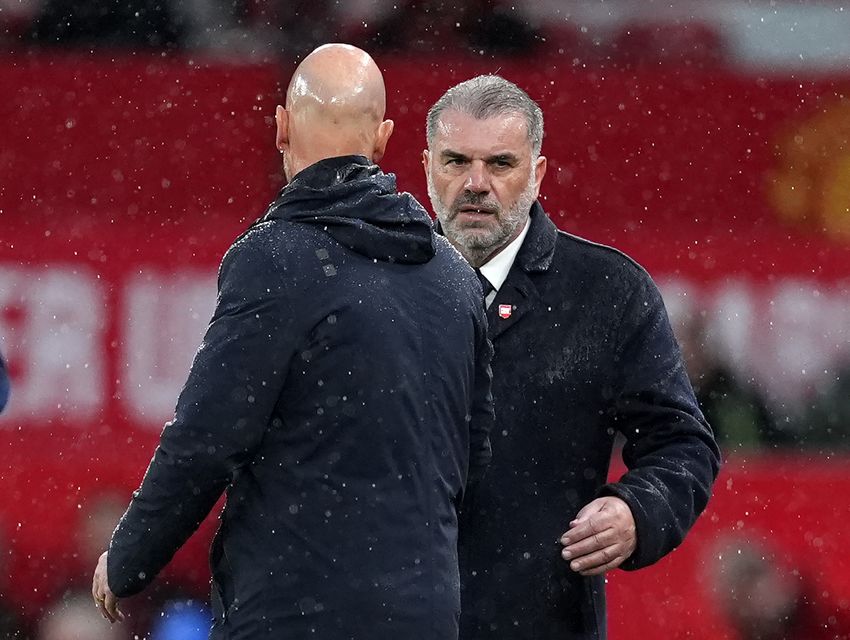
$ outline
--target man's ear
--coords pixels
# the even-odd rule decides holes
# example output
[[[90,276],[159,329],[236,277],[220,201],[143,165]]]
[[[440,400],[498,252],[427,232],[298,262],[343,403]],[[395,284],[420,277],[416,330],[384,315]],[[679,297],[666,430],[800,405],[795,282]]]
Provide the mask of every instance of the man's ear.
[[[279,151],[283,152],[285,148],[289,146],[289,120],[288,113],[284,107],[280,105],[276,106],[275,119],[277,132],[276,135],[276,145]]]
[[[422,153],[422,163],[425,173],[427,179],[430,169],[430,153],[428,149],[424,149]]]
[[[539,156],[536,161],[535,165],[536,191],[535,197],[538,197],[542,182],[546,172],[547,166],[547,160],[545,156]]]
[[[390,119],[385,120],[379,125],[371,159],[374,163],[378,163],[383,158],[389,138],[392,134],[394,127],[394,122]]]

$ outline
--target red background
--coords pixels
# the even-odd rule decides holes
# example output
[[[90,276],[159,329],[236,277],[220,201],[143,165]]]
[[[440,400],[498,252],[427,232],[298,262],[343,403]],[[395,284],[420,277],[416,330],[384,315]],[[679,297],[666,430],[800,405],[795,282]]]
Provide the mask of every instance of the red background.
[[[75,567],[73,531],[84,498],[109,486],[129,491],[137,485],[156,442],[155,430],[132,419],[122,407],[118,314],[123,281],[144,266],[167,271],[191,265],[212,273],[229,242],[261,212],[281,184],[271,116],[291,66],[241,66],[148,56],[8,57],[0,61],[2,142],[0,146],[0,266],[91,268],[105,287],[108,402],[99,419],[83,423],[35,415],[0,419],[0,474],[5,490],[0,510],[12,548],[10,597],[33,615],[61,588]],[[427,201],[420,162],[426,109],[450,84],[481,72],[497,72],[525,87],[547,115],[544,151],[550,162],[543,189],[544,204],[558,226],[627,251],[656,276],[683,275],[707,284],[743,274],[760,283],[786,277],[815,278],[828,285],[850,277],[850,242],[821,231],[817,224],[792,225],[781,222],[769,204],[770,179],[788,132],[837,101],[850,87],[850,78],[768,79],[715,72],[586,70],[555,59],[535,64],[471,60],[450,63],[435,60],[380,60],[388,85],[388,114],[397,124],[383,167],[398,174],[399,186]],[[848,460],[800,456],[734,458],[726,463],[709,509],[682,548],[652,568],[634,574],[612,573],[609,587],[611,638],[629,638],[637,620],[645,637],[728,637],[707,596],[705,553],[718,533],[737,531],[774,539],[794,566],[813,571],[823,598],[846,612],[850,605],[850,567],[843,551],[850,542],[843,526],[850,512]],[[169,575],[204,590],[208,577],[203,557],[213,522],[175,559]],[[4,342],[13,375],[27,366],[16,358],[15,331]],[[9,327],[26,322],[25,314],[13,306],[1,310]]]

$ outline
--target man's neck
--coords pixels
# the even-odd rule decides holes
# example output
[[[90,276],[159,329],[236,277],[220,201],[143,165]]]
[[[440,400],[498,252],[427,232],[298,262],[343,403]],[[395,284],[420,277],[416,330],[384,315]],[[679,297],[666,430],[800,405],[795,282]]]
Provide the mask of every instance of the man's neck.
[[[508,241],[499,246],[494,249],[489,249],[481,251],[468,252],[459,247],[458,248],[470,264],[475,268],[479,268],[487,263],[502,251],[510,244],[511,240]]]

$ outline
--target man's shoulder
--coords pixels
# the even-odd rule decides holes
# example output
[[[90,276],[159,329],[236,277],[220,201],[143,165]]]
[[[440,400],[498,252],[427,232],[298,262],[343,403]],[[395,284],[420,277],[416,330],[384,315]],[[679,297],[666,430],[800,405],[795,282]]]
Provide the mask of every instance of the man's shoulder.
[[[295,238],[302,240],[301,236],[317,235],[311,225],[299,225],[283,219],[262,217],[253,223],[234,240],[225,254],[225,259],[241,258],[267,259],[276,261],[285,258],[287,254],[302,248],[309,248],[309,242],[291,242]],[[288,251],[281,251],[285,243]]]
[[[291,253],[309,248],[312,244],[304,240],[293,241],[299,233],[298,225],[294,225],[284,220],[260,218],[239,235],[232,243],[223,256],[219,270],[219,278],[229,271],[241,276],[248,274],[258,275],[282,271],[288,264],[297,264],[301,261]]]
[[[273,222],[260,219],[252,224],[235,239],[225,253],[222,260],[222,266],[247,259],[258,259],[269,253],[272,245],[272,232]]]
[[[622,251],[614,247],[593,241],[558,229],[555,251],[553,258],[553,267],[560,272],[594,274],[599,277],[603,278],[632,281],[636,283],[641,282],[651,281],[649,274],[638,262]]]
[[[474,276],[475,270],[456,248],[452,245],[446,237],[440,234],[435,234],[435,258],[451,264],[451,268],[458,270],[467,276]]]

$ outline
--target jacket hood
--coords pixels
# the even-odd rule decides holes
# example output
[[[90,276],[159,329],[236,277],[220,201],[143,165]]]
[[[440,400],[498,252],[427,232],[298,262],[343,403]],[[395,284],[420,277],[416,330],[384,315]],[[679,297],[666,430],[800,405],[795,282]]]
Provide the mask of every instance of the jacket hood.
[[[364,156],[344,156],[320,161],[300,171],[280,193],[263,220],[281,219],[294,222],[318,225],[344,246],[367,257],[383,261],[413,264],[425,263],[435,255],[435,243],[432,222],[424,208],[408,193],[397,193],[395,175],[384,173]]]

